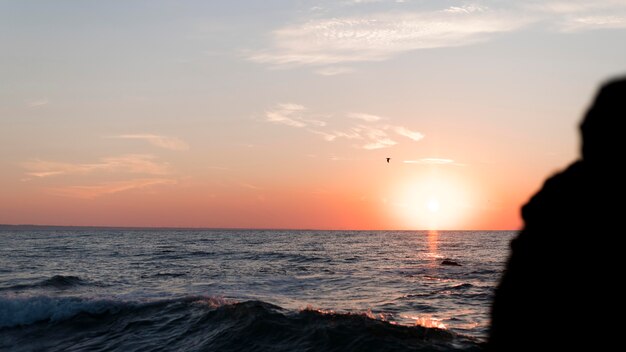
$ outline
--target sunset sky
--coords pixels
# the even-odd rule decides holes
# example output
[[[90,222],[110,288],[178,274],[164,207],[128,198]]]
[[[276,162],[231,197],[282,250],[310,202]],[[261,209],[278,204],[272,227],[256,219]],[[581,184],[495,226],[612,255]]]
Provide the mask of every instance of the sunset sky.
[[[521,224],[519,208],[541,185],[544,179],[578,157],[578,124],[598,85],[611,77],[626,73],[626,1],[436,1],[386,0],[280,1],[0,1],[0,224],[23,224],[197,227],[354,229],[517,229]]]

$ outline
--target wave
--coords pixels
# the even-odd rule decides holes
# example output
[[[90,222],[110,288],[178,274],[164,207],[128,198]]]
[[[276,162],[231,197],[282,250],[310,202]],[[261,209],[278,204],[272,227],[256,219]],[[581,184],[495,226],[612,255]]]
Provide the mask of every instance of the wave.
[[[450,287],[449,290],[463,290],[468,289],[473,287],[475,286],[469,283],[462,283]]]
[[[45,296],[34,297],[22,298],[23,297],[7,298],[0,297],[0,329],[28,325],[43,321],[52,322],[57,322],[69,319],[80,313],[97,314],[101,314],[107,311],[119,311],[125,304],[109,300],[87,300],[76,297],[57,298]]]
[[[40,296],[36,297],[0,298],[0,350],[24,351],[36,349],[53,351],[90,350],[113,350],[118,351],[157,350],[284,351],[478,351],[480,346],[472,339],[443,329],[397,325],[377,318],[369,313],[357,314],[307,309],[295,311],[260,301],[236,302],[214,297],[189,297],[167,300],[137,302],[113,300],[101,300],[72,297],[59,298]]]
[[[90,285],[95,284],[76,276],[55,275],[44,280],[30,284],[20,284],[2,288],[0,288],[0,291],[7,291],[11,290],[16,291],[24,290],[34,288],[44,288],[67,289],[72,287]]]
[[[419,298],[425,298],[434,296],[441,295],[462,294],[464,297],[468,296],[467,291],[475,286],[469,283],[463,283],[459,284],[453,285],[438,290],[434,290],[429,292],[413,294],[406,294],[396,299],[401,300]]]

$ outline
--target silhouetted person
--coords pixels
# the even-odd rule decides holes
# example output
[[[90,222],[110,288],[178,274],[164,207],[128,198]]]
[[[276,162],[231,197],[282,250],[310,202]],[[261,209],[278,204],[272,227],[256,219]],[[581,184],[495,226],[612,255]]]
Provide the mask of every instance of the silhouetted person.
[[[389,157],[386,158],[387,163],[389,163],[391,158]]]
[[[626,159],[626,139],[620,123],[626,122],[626,78],[608,83],[602,88],[581,124],[582,140],[582,159],[573,163],[564,171],[547,180],[540,191],[521,209],[525,224],[523,229],[511,244],[511,254],[504,274],[496,293],[492,309],[492,323],[488,351],[598,351],[621,350],[624,298],[619,288],[625,275],[622,270],[626,259],[626,250],[620,246],[624,223],[624,202],[626,178],[619,170]]]

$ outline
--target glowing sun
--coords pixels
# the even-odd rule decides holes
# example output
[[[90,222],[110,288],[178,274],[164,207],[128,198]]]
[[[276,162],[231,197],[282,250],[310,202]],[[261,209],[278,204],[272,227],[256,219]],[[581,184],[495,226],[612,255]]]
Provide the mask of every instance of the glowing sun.
[[[442,172],[435,174],[424,174],[417,177],[408,178],[403,182],[399,182],[392,200],[394,212],[407,227],[417,229],[449,229],[462,228],[465,220],[471,212],[471,198],[469,190],[471,189],[462,178],[452,177]]]
[[[427,208],[430,212],[434,213],[438,212],[440,208],[440,204],[438,200],[435,198],[433,198],[429,200],[426,205]]]

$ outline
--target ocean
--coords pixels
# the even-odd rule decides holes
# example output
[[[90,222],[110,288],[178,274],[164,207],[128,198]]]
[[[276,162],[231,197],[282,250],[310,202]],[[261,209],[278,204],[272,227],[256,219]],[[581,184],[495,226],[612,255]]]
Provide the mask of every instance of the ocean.
[[[145,229],[0,226],[0,350],[5,351],[479,351],[487,335],[490,302],[508,254],[508,244],[516,232],[476,231],[346,231]],[[441,265],[444,259],[460,265]]]

